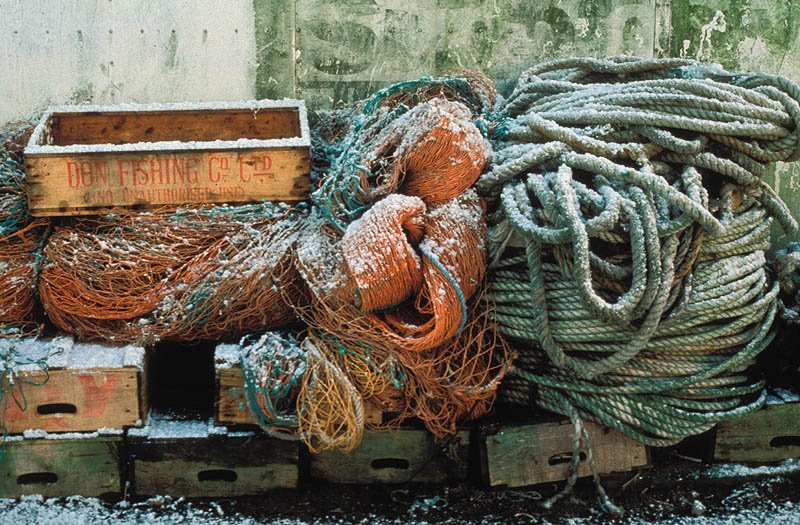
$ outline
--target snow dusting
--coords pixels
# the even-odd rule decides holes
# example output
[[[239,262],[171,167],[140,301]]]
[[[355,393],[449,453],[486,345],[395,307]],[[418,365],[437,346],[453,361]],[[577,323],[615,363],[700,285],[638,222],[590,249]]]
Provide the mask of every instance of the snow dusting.
[[[85,370],[89,369],[134,367],[142,370],[144,361],[144,348],[136,345],[119,346],[76,342],[72,336],[58,336],[50,338],[39,338],[33,337],[13,339],[0,339],[0,358],[8,359],[9,365],[18,371],[41,371],[43,363],[49,370],[64,369]]]
[[[255,432],[229,432],[226,426],[214,426],[213,417],[206,420],[183,418],[171,413],[152,411],[148,414],[147,425],[141,428],[128,429],[128,436],[136,438],[153,439],[203,439],[212,436],[243,437],[255,436]]]

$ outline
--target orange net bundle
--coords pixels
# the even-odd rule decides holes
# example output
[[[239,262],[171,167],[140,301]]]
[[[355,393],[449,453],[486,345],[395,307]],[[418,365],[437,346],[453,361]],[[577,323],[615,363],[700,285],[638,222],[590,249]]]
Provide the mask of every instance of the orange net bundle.
[[[23,170],[23,149],[34,127],[29,122],[17,121],[0,125],[0,337],[18,337],[37,334],[41,327],[36,321],[35,283],[38,277],[41,260],[38,252],[49,229],[49,221],[45,219],[33,219],[29,216],[25,188],[25,174]]]
[[[475,123],[475,119],[489,126],[483,116],[490,113],[495,100],[494,85],[488,77],[474,72],[460,72],[440,78],[427,78],[393,85],[377,93],[363,104],[346,136],[336,142],[326,154],[328,159],[338,152],[328,172],[311,198],[328,220],[342,231],[374,203],[392,193],[399,191],[420,197],[426,202],[442,201],[459,195],[475,182],[488,158],[491,148]]]
[[[459,198],[453,199],[425,213],[423,236],[418,235],[419,216],[425,205],[418,198],[394,194],[375,205],[341,237],[331,228],[315,228],[297,247],[295,263],[308,286],[310,304],[298,312],[310,326],[329,335],[316,344],[330,360],[338,364],[362,396],[395,415],[395,423],[408,416],[419,416],[437,436],[453,433],[457,420],[484,414],[493,403],[496,387],[511,362],[507,348],[491,329],[485,305],[475,296],[482,288],[485,265],[486,231],[481,200],[470,190]],[[362,311],[376,306],[385,308],[377,313]],[[419,280],[423,282],[417,291],[408,284]],[[397,277],[404,272],[420,275]],[[418,260],[420,264],[409,264],[409,260]]]
[[[406,351],[417,351],[428,350],[440,345],[451,339],[461,331],[465,325],[468,313],[467,302],[477,290],[483,280],[486,267],[485,255],[487,236],[482,204],[476,193],[470,191],[433,209],[425,217],[425,236],[417,247],[422,255],[423,286],[412,302],[389,311],[370,314],[370,318],[378,330],[391,342]],[[349,266],[354,255],[343,250],[343,255]],[[383,242],[390,243],[397,240],[387,237]]]
[[[419,198],[400,195],[392,195],[375,204],[368,212],[349,226],[341,241],[341,247],[348,274],[360,299],[358,307],[367,312],[395,306],[420,290],[423,284],[423,262],[415,250],[425,233],[425,218],[426,206]]]
[[[35,334],[39,328],[35,320],[36,301],[35,296],[35,283],[40,260],[36,253],[49,224],[48,220],[38,219],[19,230],[0,239],[0,337],[31,335]]]
[[[163,339],[186,341],[213,339],[277,327],[292,321],[294,316],[279,290],[281,280],[298,277],[289,263],[291,247],[300,229],[299,221],[291,218],[289,207],[264,204],[241,207],[162,211],[144,214],[124,212],[96,219],[80,220],[75,228],[64,228],[54,234],[44,250],[48,262],[43,271],[39,289],[45,310],[56,326],[85,338],[146,343]]]
[[[475,183],[487,161],[491,148],[489,144],[472,121],[471,113],[465,105],[439,98],[416,107],[408,113],[410,119],[416,111],[420,113],[418,119],[411,120],[421,132],[417,135],[412,134],[397,149],[394,170],[404,182],[400,190],[404,194],[417,196],[427,203],[446,200],[460,195]]]

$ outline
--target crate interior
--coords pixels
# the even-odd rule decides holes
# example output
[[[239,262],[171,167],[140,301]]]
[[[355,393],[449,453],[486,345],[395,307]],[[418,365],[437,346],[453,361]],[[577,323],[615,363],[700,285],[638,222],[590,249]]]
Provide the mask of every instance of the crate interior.
[[[227,110],[200,110],[121,112],[89,112],[52,114],[47,123],[47,144],[59,146],[102,144],[125,144],[145,142],[172,141],[190,142],[195,141],[231,141],[243,138],[261,140],[293,138],[302,136],[298,107],[274,108]]]

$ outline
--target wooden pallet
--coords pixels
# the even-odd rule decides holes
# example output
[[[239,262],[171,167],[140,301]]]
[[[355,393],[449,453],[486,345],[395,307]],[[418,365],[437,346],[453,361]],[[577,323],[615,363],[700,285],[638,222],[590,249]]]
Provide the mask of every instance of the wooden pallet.
[[[310,142],[305,105],[302,101],[285,99],[281,101],[264,100],[246,103],[213,103],[126,105],[94,107],[64,106],[49,108],[35,129],[25,152],[25,166],[30,213],[35,216],[91,214],[115,206],[153,207],[189,203],[254,202],[266,200],[294,201],[307,199],[310,186]]]
[[[777,462],[785,459],[800,457],[800,403],[794,402],[767,406],[740,418],[720,422],[717,427],[714,458],[718,461],[747,462]]]
[[[9,401],[5,418],[6,429],[11,434],[18,434],[30,429],[40,429],[50,432],[90,432],[104,427],[119,429],[130,426],[140,425],[145,418],[147,403],[145,384],[144,349],[130,346],[124,347],[90,345],[73,342],[72,337],[60,337],[52,341],[51,348],[56,350],[47,360],[47,371],[37,366],[19,372],[17,402]],[[85,359],[88,352],[97,353],[99,349],[98,359]],[[94,362],[91,368],[80,368]]]
[[[419,482],[440,483],[448,481],[459,481],[467,479],[469,471],[469,431],[460,431],[454,436],[438,442],[427,430],[401,428],[393,431],[366,431],[360,445],[348,453],[332,450],[310,455],[311,478],[329,482],[346,484]]]
[[[247,425],[257,425],[256,420],[245,405],[243,393],[244,383],[241,368],[237,367],[217,367],[216,374],[214,421],[216,425],[226,426]],[[369,425],[380,425],[383,421],[383,413],[374,403],[364,402],[364,409],[365,423]]]
[[[573,452],[573,425],[568,421],[546,422],[529,425],[507,426],[494,429],[483,439],[480,447],[482,459],[481,466],[485,482],[490,486],[518,487],[566,479]],[[619,433],[612,429],[588,422],[586,426],[591,438],[595,463],[599,473],[623,472],[649,465],[649,451],[646,446]],[[578,475],[585,476],[592,474],[583,451]]]
[[[296,488],[299,477],[298,463],[299,443],[270,438],[262,434],[249,432],[193,437],[148,437],[138,432],[131,432],[129,444],[129,475],[134,493],[138,495],[169,495],[177,497],[237,497],[263,494],[277,488]],[[169,431],[160,435],[170,435]]]
[[[47,497],[64,497],[72,495],[94,497],[109,493],[119,493],[121,488],[119,462],[123,439],[119,436],[84,439],[8,439],[0,465],[0,497],[17,498],[24,495],[41,494]]]

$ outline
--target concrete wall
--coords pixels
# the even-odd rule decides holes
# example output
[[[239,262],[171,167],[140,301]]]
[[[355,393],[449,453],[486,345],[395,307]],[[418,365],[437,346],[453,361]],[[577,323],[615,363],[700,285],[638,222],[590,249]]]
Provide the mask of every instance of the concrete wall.
[[[0,78],[0,121],[31,116],[51,103],[92,102],[134,102],[184,100],[221,100],[291,96],[305,98],[313,109],[359,99],[390,83],[461,67],[481,69],[496,78],[501,91],[509,88],[523,69],[536,62],[562,56],[628,54],[650,57],[681,56],[722,63],[727,68],[779,73],[800,82],[800,2],[789,0],[188,0],[0,0],[0,51],[6,66]],[[800,210],[800,168],[779,165],[773,178],[776,188],[793,209]]]
[[[211,0],[128,1],[112,0],[0,0],[0,63],[4,66],[0,75],[0,121],[30,117],[51,104],[90,102],[102,103],[232,99],[251,98],[255,95],[255,65],[254,7],[251,0],[224,0],[225,9],[218,8],[223,2]]]

